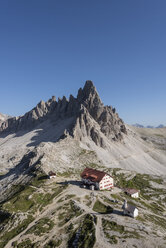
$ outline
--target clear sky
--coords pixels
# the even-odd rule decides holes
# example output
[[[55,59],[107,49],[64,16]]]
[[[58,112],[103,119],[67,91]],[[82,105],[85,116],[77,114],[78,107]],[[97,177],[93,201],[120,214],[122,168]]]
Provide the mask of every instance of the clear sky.
[[[42,98],[46,102],[53,94],[57,97],[67,96],[71,93],[76,96],[78,88],[82,87],[85,81],[89,79],[93,81],[104,103],[115,107],[125,122],[131,124],[136,123],[156,125],[161,123],[166,125],[166,0],[26,0],[0,0],[0,112],[12,115],[21,115],[33,108]]]

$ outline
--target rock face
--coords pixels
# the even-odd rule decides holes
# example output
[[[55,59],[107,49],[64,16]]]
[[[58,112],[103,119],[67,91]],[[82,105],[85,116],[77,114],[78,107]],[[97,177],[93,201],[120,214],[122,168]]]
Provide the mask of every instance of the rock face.
[[[0,123],[1,123],[5,121],[9,118],[10,118],[10,116],[0,113]]]
[[[78,92],[77,99],[71,95],[68,101],[65,96],[61,99],[56,100],[54,96],[46,102],[43,101],[39,102],[35,108],[28,112],[23,116],[18,117],[10,118],[0,124],[0,133],[14,133],[21,130],[31,130],[44,121],[48,119],[54,122],[68,118],[73,118],[73,122],[69,129],[63,131],[68,133],[74,137],[81,140],[82,136],[90,136],[93,141],[98,145],[104,147],[104,143],[102,138],[98,130],[100,130],[105,136],[113,141],[119,141],[123,139],[123,134],[127,134],[126,128],[123,121],[119,117],[115,109],[110,106],[104,106],[97,92],[95,87],[91,81],[86,81],[84,88],[80,88]]]

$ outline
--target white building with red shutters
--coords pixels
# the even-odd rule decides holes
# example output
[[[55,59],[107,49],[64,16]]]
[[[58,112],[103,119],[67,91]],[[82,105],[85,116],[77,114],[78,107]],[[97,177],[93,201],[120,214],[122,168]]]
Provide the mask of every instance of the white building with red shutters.
[[[95,189],[103,190],[107,189],[108,190],[113,188],[114,184],[114,182],[113,177],[106,173],[102,171],[97,170],[90,168],[85,168],[83,172],[81,173],[82,183],[86,185],[90,186],[94,185]]]
[[[114,180],[113,182],[113,177],[112,177],[108,174],[105,173],[105,175],[101,180],[99,183],[99,188],[100,190],[105,189],[109,189],[113,188],[114,184],[113,186]]]

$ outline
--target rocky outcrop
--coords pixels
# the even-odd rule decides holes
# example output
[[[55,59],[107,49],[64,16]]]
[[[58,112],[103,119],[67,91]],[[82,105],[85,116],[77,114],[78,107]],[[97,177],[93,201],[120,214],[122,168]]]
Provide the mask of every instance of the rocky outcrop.
[[[0,203],[8,199],[14,195],[20,187],[16,187],[16,185],[22,186],[23,185],[29,184],[29,183],[36,175],[41,169],[40,162],[42,158],[42,155],[39,155],[36,148],[34,150],[24,155],[19,163],[13,168],[5,175],[0,176],[0,182],[1,180],[0,187]],[[5,186],[8,185],[7,187]]]
[[[10,116],[0,113],[0,123],[1,123],[5,121],[9,118],[10,118]]]
[[[81,105],[80,109],[79,122],[79,126],[80,130],[82,130],[81,134],[85,134],[85,129],[86,131],[86,135],[90,136],[94,142],[98,145],[99,145],[104,148],[105,146],[104,142],[98,130],[99,130],[108,138],[114,140],[114,141],[123,139],[123,133],[127,135],[127,131],[123,121],[119,117],[115,109],[110,106],[104,106],[97,92],[95,87],[92,82],[93,81],[86,81],[85,85],[83,89],[79,89],[78,93],[77,98],[78,103]],[[92,117],[93,121],[92,123],[91,119]],[[96,124],[98,124],[98,129],[96,125]]]
[[[90,114],[100,126],[101,127],[101,131],[108,137],[110,137],[116,139],[121,139],[122,137],[122,133],[128,134],[127,133],[127,132],[124,124],[122,120],[121,120],[116,112],[115,108],[113,108],[110,106],[104,106],[96,90],[96,89],[91,81],[87,81],[85,85],[83,90],[81,89],[79,90],[77,98],[79,102],[83,104],[89,112]]]
[[[73,124],[70,130],[67,130],[69,134],[76,138],[81,140],[82,136],[88,136],[98,145],[104,147],[104,142],[101,136],[100,131],[109,139],[115,141],[119,141],[123,139],[123,134],[127,134],[126,128],[123,121],[119,117],[115,109],[110,106],[104,106],[99,96],[95,87],[91,81],[86,81],[84,88],[79,88],[78,94],[76,98],[70,95],[69,100],[65,97],[56,101],[56,98],[54,96],[46,102],[43,101],[39,102],[35,108],[28,112],[23,116],[18,117],[10,118],[0,124],[0,132],[10,132],[14,133],[20,130],[30,130],[34,128],[39,124],[44,121],[49,119],[54,122],[58,121],[60,119],[65,121],[66,118],[74,117],[73,120]]]

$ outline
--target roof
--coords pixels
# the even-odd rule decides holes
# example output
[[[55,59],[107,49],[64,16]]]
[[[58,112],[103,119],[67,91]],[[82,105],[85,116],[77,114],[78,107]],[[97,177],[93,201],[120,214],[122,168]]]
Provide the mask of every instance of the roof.
[[[136,209],[138,208],[132,205],[128,204],[127,203],[127,208],[124,209],[131,213],[133,213],[135,210]]]
[[[100,182],[105,175],[109,175],[108,174],[102,171],[97,170],[90,168],[85,168],[83,172],[81,173],[81,177],[84,179],[88,179],[93,182]]]
[[[56,173],[55,173],[51,171],[49,172],[49,176],[56,176]]]
[[[134,206],[127,203],[127,201],[123,204],[122,209],[125,210],[126,210],[131,213],[134,213],[135,209],[136,209],[138,208]],[[125,204],[127,204],[127,207],[125,207]]]
[[[139,190],[130,188],[126,188],[125,190],[124,188],[124,192],[126,192],[126,193],[131,195],[136,193],[140,191]]]

